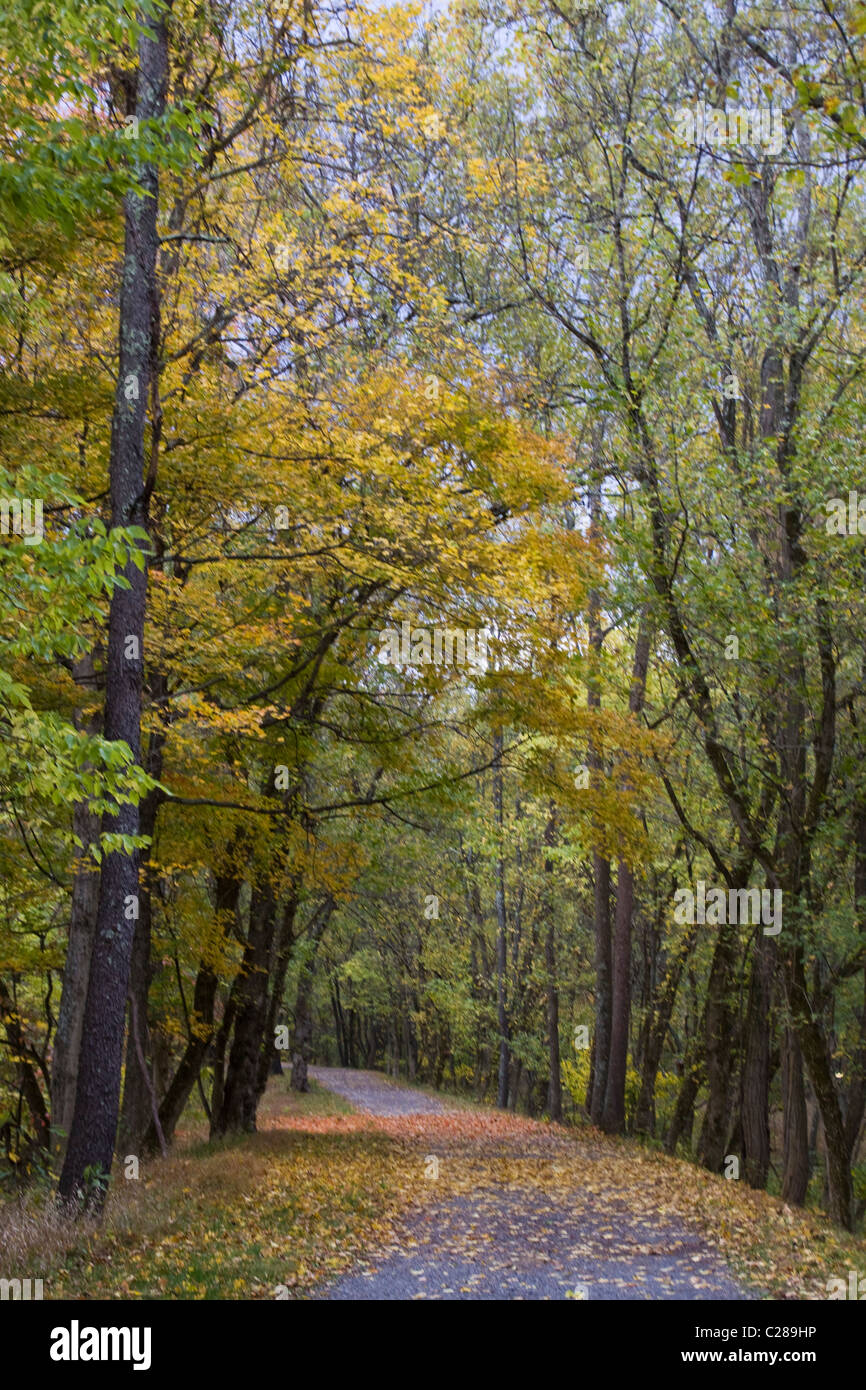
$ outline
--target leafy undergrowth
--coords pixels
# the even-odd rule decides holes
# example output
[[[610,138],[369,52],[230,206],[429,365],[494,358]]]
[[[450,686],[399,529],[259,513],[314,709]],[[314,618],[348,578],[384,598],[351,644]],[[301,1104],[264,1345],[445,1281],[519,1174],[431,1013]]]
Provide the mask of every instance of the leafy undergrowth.
[[[173,1156],[143,1166],[140,1180],[125,1182],[119,1172],[103,1226],[69,1225],[36,1206],[6,1209],[0,1217],[3,1274],[43,1278],[46,1298],[245,1299],[310,1296],[324,1282],[352,1266],[363,1254],[397,1248],[403,1215],[449,1198],[518,1188],[544,1198],[551,1210],[611,1222],[599,1228],[605,1253],[613,1254],[632,1220],[642,1228],[686,1222],[729,1261],[735,1277],[776,1298],[827,1298],[827,1279],[866,1269],[866,1242],[841,1234],[822,1219],[679,1160],[586,1130],[579,1133],[483,1108],[375,1119],[352,1112],[341,1099],[317,1090],[299,1098],[276,1080],[262,1103],[259,1134],[208,1146],[200,1123],[185,1131]],[[650,1243],[633,1249],[650,1257],[658,1253]]]

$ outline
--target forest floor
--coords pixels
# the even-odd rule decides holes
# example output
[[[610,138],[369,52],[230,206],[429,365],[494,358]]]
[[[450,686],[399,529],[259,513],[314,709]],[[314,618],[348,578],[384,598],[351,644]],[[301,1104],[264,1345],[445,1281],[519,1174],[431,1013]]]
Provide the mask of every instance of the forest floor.
[[[45,1191],[0,1204],[0,1277],[43,1278],[45,1299],[607,1299],[827,1299],[827,1280],[866,1270],[866,1240],[841,1233],[815,1212],[789,1209],[780,1200],[629,1140],[609,1139],[588,1126],[562,1127],[412,1088],[374,1073],[313,1069],[313,1090],[302,1097],[290,1091],[287,1078],[273,1078],[259,1111],[259,1132],[209,1144],[204,1114],[189,1113],[170,1157],[141,1162],[138,1179],[124,1179],[129,1165],[119,1159],[103,1223],[64,1222]]]

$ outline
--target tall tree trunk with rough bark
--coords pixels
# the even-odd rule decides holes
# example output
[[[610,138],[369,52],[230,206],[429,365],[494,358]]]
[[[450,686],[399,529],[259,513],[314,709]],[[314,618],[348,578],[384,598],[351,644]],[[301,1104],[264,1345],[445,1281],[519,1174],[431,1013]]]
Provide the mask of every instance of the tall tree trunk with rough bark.
[[[147,1068],[150,1055],[149,993],[153,975],[151,955],[153,876],[149,847],[140,854],[139,914],[135,926],[129,985],[130,1004],[128,1018],[126,1056],[119,1134],[123,1152],[138,1153],[143,1136],[152,1123],[155,1097],[153,1078]],[[140,806],[139,833],[153,840],[159,806],[164,796],[159,788],[153,788]],[[165,733],[156,730],[151,736],[145,765],[149,774],[157,780],[161,776]]]
[[[744,1158],[744,1177],[751,1188],[762,1189],[766,1186],[770,1163],[769,1100],[770,1072],[770,1014],[773,976],[775,967],[775,943],[759,930],[752,952],[752,965],[746,1014],[741,1099],[741,1112]]]
[[[138,895],[138,854],[114,851],[104,857],[100,877],[99,905],[82,1029],[75,1108],[59,1187],[62,1198],[72,1200],[85,1190],[85,1172],[96,1178],[86,1195],[90,1207],[101,1208],[110,1173],[117,1129],[126,1006],[135,922],[130,910]],[[159,311],[156,272],[158,244],[158,171],[155,164],[143,159],[135,170],[139,187],[125,196],[125,245],[120,299],[119,360],[110,448],[111,525],[148,527],[148,486],[153,484],[152,468],[145,480],[145,428],[149,398],[156,396]],[[127,585],[113,590],[109,611],[104,734],[109,740],[126,742],[136,763],[140,761],[140,732],[147,569],[130,559],[122,572]],[[165,110],[168,79],[168,45],[164,11],[154,17],[139,10],[138,64],[135,115],[139,122],[160,122]],[[135,836],[139,827],[138,805],[128,802],[120,807],[117,816],[105,816],[102,827],[109,832]],[[159,429],[158,410],[153,410],[150,464],[156,465]]]

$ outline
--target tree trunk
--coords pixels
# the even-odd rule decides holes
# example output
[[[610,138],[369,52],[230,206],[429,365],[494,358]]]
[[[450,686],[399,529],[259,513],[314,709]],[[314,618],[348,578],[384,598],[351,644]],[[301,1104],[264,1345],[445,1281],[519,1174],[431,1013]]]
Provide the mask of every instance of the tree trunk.
[[[76,803],[73,814],[73,832],[86,847],[77,860],[72,886],[68,942],[63,971],[63,981],[59,1013],[53,1048],[51,1111],[53,1152],[56,1164],[61,1167],[74,1111],[80,1045],[99,899],[99,873],[86,848],[98,840],[100,818],[89,810],[88,802]]]
[[[590,1063],[590,1075],[585,1102],[586,1111],[595,1125],[600,1125],[606,1097],[612,1021],[612,949],[610,915],[610,860],[595,849],[593,853],[595,1012]],[[601,709],[601,694],[599,667],[603,641],[601,618],[601,597],[595,589],[589,593],[588,626],[591,667],[587,683],[587,706],[590,711]],[[593,434],[593,454],[597,472],[589,492],[590,539],[596,541],[601,535],[603,516],[600,475],[600,440],[596,429]],[[587,763],[591,775],[597,777],[602,771],[602,763],[590,736]]]
[[[595,1024],[593,1036],[591,1075],[585,1107],[594,1125],[600,1125],[606,1092],[611,1039],[612,1009],[612,947],[610,917],[610,861],[596,852],[593,856],[594,868],[595,1006]]]
[[[237,991],[241,982],[238,975],[232,985],[226,1005],[222,1021],[214,1039],[213,1048],[213,1077],[211,1099],[210,1135],[212,1139],[217,1136],[216,1121],[222,1111],[225,1088],[225,1056],[232,1027],[234,1021]]]
[[[705,1003],[695,1034],[686,1044],[683,1060],[683,1080],[665,1141],[665,1151],[670,1154],[675,1153],[683,1133],[687,1133],[690,1145],[694,1119],[694,1107],[698,1092],[706,1077],[704,1046],[706,1034],[706,1013],[707,1007]]]
[[[215,1007],[219,981],[211,966],[202,961],[199,966],[194,987],[191,1015],[187,1019],[188,1037],[186,1047],[159,1107],[159,1120],[167,1145],[172,1142],[175,1130],[193,1088],[199,1079],[202,1066],[213,1039]],[[214,912],[218,929],[222,932],[225,918],[235,922],[242,883],[234,873],[216,874]],[[152,1116],[141,1145],[145,1152],[155,1151],[158,1146],[158,1135]]]
[[[788,1026],[785,1030],[782,1052],[783,1148],[783,1176],[781,1194],[784,1200],[794,1205],[804,1205],[809,1181],[809,1147],[807,1117],[801,1052],[794,1032]]]
[[[547,1111],[552,1121],[562,1122],[562,1094],[559,1025],[559,998],[556,961],[555,898],[553,888],[549,885],[546,897],[546,909],[549,916],[545,939],[546,1001],[547,1011],[548,1061]],[[555,845],[557,831],[555,806],[551,805],[548,821],[545,830],[545,844],[550,848]],[[553,873],[553,860],[548,855],[544,864],[545,873],[549,881]]]
[[[852,1081],[848,1091],[845,1120],[845,1136],[851,1162],[855,1162],[857,1141],[866,1111],[866,966],[864,966],[863,977],[862,1010],[860,1017],[859,1037],[852,1064]],[[854,885],[855,919],[858,923],[861,937],[866,938],[866,798],[860,798],[854,810],[853,823],[853,834],[855,854]],[[866,679],[866,662],[862,676]]]
[[[677,1098],[677,1102],[665,1140],[665,1149],[668,1154],[674,1154],[683,1135],[690,1141],[694,1120],[694,1108],[697,1095],[705,1075],[703,1059],[694,1062],[686,1072]]]
[[[117,1127],[123,1050],[124,1021],[132,955],[134,920],[128,913],[138,894],[138,854],[115,851],[105,856],[100,877],[99,905],[82,1029],[75,1108],[59,1189],[68,1202],[84,1192],[86,1171],[96,1177],[85,1197],[90,1208],[101,1209],[111,1169]],[[148,526],[148,487],[145,482],[145,426],[148,400],[155,385],[159,339],[159,309],[156,276],[157,250],[158,171],[155,165],[141,161],[136,171],[140,189],[125,195],[125,248],[120,302],[119,363],[110,446],[110,483],[112,526]],[[140,762],[140,728],[147,571],[129,560],[122,572],[128,587],[115,587],[110,599],[104,732],[107,739],[126,742],[136,763]],[[141,122],[160,122],[165,110],[168,75],[168,46],[164,13],[153,17],[139,10],[138,73],[135,117]],[[116,817],[105,815],[102,827],[109,832],[135,836],[139,827],[138,804],[123,803]],[[152,420],[151,461],[154,466],[158,450],[159,422],[156,410]]]
[[[509,1061],[508,1022],[506,1002],[507,940],[507,925],[505,901],[503,831],[503,799],[502,768],[503,736],[500,728],[494,732],[494,762],[493,785],[494,806],[498,835],[498,848],[496,870],[495,906],[497,925],[497,1023],[499,1035],[499,1056],[497,1080],[497,1106],[503,1109],[508,1106],[509,1075]]]
[[[732,1017],[728,998],[735,947],[736,927],[729,923],[720,926],[708,983],[705,1022],[704,1054],[709,1094],[698,1147],[698,1156],[702,1165],[714,1172],[722,1171],[725,1154],[725,1144],[730,1126],[730,1094]]]
[[[194,1029],[159,1108],[160,1123],[167,1145],[172,1142],[176,1127],[199,1075],[212,1038],[214,1010],[219,978],[202,962],[197,973],[194,989],[192,1022]],[[145,1152],[155,1151],[158,1144],[158,1136],[152,1118],[141,1145]]]
[[[693,927],[669,963],[653,1010],[648,1030],[642,1067],[641,1086],[636,1110],[634,1129],[637,1134],[654,1135],[654,1102],[656,1078],[664,1046],[664,1042],[673,1013],[682,972],[696,941],[696,929]]]
[[[33,1127],[36,1144],[41,1149],[48,1150],[50,1142],[50,1122],[44,1096],[33,1064],[41,1065],[41,1060],[27,1041],[20,1020],[20,1014],[15,1000],[2,979],[0,979],[0,1019],[3,1023],[11,1054],[15,1059],[21,1096],[27,1105]]]
[[[253,887],[248,934],[235,1002],[234,1033],[227,1068],[221,1106],[213,1121],[215,1134],[222,1135],[228,1132],[254,1132],[256,1127],[258,1064],[262,1046],[267,1013],[269,966],[275,927],[275,904],[270,885]]]
[[[772,983],[775,966],[775,947],[773,941],[759,932],[754,948],[746,1016],[741,1105],[745,1179],[751,1188],[762,1189],[766,1186],[770,1162],[769,1102],[770,1066],[770,1016]]]
[[[613,986],[610,1049],[604,1103],[601,1115],[601,1128],[608,1133],[621,1133],[625,1123],[625,1100],[630,1012],[630,986],[633,897],[633,875],[627,863],[621,859],[618,867],[613,960]]]
[[[339,1058],[341,1067],[348,1067],[348,1053],[346,1041],[345,1020],[339,995],[339,985],[335,976],[332,980],[331,999],[335,1022]],[[395,1058],[396,1056],[396,1044],[395,1046]]]
[[[828,1207],[831,1219],[850,1231],[853,1223],[853,1191],[848,1149],[838,1095],[834,1083],[823,1029],[811,1009],[805,977],[801,947],[798,943],[790,950],[786,973],[786,985],[793,1029],[800,1047],[819,1108],[824,1128],[827,1157]]]
[[[138,1153],[142,1138],[153,1122],[153,1079],[142,1067],[142,1057],[146,1068],[150,1054],[149,993],[153,975],[151,953],[153,877],[149,849],[145,847],[140,856],[139,914],[134,933],[129,990],[131,998],[128,1023],[125,1072],[119,1132],[119,1142],[124,1153]],[[139,832],[152,840],[159,806],[164,794],[155,787],[146,797],[140,808]],[[161,731],[151,734],[145,770],[156,779],[161,777],[165,735]],[[138,1026],[138,1039],[134,1033],[134,1019]],[[162,694],[165,689],[165,680],[161,677]]]
[[[312,996],[319,945],[333,909],[333,899],[328,899],[327,911],[324,905],[317,910],[309,929],[306,955],[299,973],[294,1018],[292,1053],[291,1089],[301,1092],[308,1092],[308,1067],[312,1052]]]
[[[547,1095],[547,1108],[550,1119],[555,1122],[562,1122],[562,1093],[560,1059],[559,1020],[559,998],[557,984],[556,963],[555,926],[551,919],[546,933],[545,942],[546,987],[549,1072]]]
[[[274,955],[273,978],[264,1028],[263,1045],[259,1060],[257,1083],[257,1094],[259,1101],[266,1090],[268,1076],[272,1074],[283,1074],[282,1061],[274,1045],[277,1020],[284,1003],[285,980],[295,941],[294,931],[300,884],[299,878],[293,884],[289,899],[283,910]]]
[[[601,1124],[606,1133],[621,1133],[625,1126],[625,1100],[631,1003],[631,957],[634,880],[631,866],[621,858],[618,867],[615,927],[610,1055]],[[650,649],[650,635],[646,608],[642,613],[635,649],[629,705],[629,714],[634,721],[638,718],[643,708]]]

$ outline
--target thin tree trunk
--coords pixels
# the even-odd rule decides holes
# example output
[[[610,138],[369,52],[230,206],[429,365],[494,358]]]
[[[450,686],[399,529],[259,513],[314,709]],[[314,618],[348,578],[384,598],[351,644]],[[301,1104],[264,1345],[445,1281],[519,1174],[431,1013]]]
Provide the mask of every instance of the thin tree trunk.
[[[654,1102],[656,1078],[664,1046],[664,1042],[673,1013],[683,969],[694,947],[697,929],[693,927],[669,963],[650,1020],[642,1066],[641,1085],[636,1111],[634,1128],[636,1133],[653,1135],[654,1131]]]
[[[801,1051],[795,1034],[788,1026],[784,1034],[782,1050],[783,1153],[783,1175],[781,1193],[783,1199],[794,1205],[804,1205],[809,1181],[809,1148],[807,1116]]]
[[[301,1092],[309,1091],[308,1068],[312,1053],[312,997],[319,946],[333,910],[334,902],[330,897],[316,912],[308,930],[307,953],[299,972],[294,1017],[292,1053],[291,1089]]]
[[[546,1006],[547,1016],[548,1068],[547,1109],[551,1120],[559,1123],[562,1119],[562,1094],[559,1025],[559,998],[556,957],[555,898],[552,882],[554,863],[549,854],[545,859],[544,870],[548,882],[545,897],[545,904],[548,920],[545,938]],[[546,846],[550,849],[556,844],[557,834],[556,807],[551,804],[544,837]]]
[[[845,1137],[851,1163],[856,1159],[855,1149],[866,1109],[866,967],[864,965],[862,1003],[858,1044],[854,1054],[852,1066],[853,1078],[848,1091],[845,1120]],[[855,918],[858,922],[861,936],[866,938],[866,798],[858,800],[853,819],[853,834],[855,854],[854,884]],[[866,663],[862,673],[866,679]]]
[[[230,1132],[254,1132],[256,1127],[258,1063],[262,1047],[267,1013],[269,965],[275,929],[275,902],[270,886],[265,884],[253,887],[248,934],[235,1004],[234,1033],[228,1061],[221,1107],[213,1120],[215,1134],[220,1135]]]
[[[618,868],[615,926],[610,1056],[601,1125],[607,1133],[621,1133],[625,1125],[625,1098],[631,1001],[631,956],[634,879],[630,865],[621,857]],[[650,637],[647,609],[642,614],[636,642],[628,711],[634,721],[638,718],[643,708],[650,651]]]
[[[548,926],[545,939],[545,955],[549,1073],[547,1095],[547,1108],[551,1121],[562,1122],[562,1091],[560,1061],[559,1020],[559,998],[557,982],[555,924],[552,919]]]
[[[684,1133],[691,1139],[691,1135],[694,1119],[694,1108],[697,1095],[705,1075],[704,1061],[701,1057],[691,1065],[685,1073],[671,1121],[665,1139],[665,1149],[668,1154],[674,1154]]]
[[[264,1028],[263,1045],[259,1060],[257,1084],[257,1094],[260,1100],[266,1089],[268,1076],[272,1074],[282,1074],[282,1061],[274,1045],[278,1015],[283,1007],[286,975],[295,942],[294,927],[297,911],[300,880],[296,879],[293,883],[289,899],[284,907],[275,945],[274,957],[273,978]]]
[[[595,849],[593,853],[595,1012],[590,1063],[590,1075],[585,1104],[586,1110],[594,1124],[600,1125],[606,1096],[612,1025],[612,947],[610,913],[611,868],[609,859]],[[591,667],[587,685],[587,706],[590,711],[601,709],[600,662],[603,641],[600,594],[593,589],[588,596],[588,627]],[[594,479],[589,495],[590,539],[594,541],[600,537],[603,517],[600,480]],[[590,736],[587,763],[590,775],[597,778],[602,771],[602,762]],[[594,433],[593,447],[597,468],[600,444]]]
[[[192,1023],[194,1028],[159,1108],[159,1117],[167,1145],[172,1142],[177,1124],[200,1074],[203,1063],[212,1039],[214,1009],[218,986],[218,977],[202,962],[197,973],[193,994]],[[154,1150],[158,1138],[154,1126],[149,1126],[141,1145],[145,1152]]]
[[[213,1078],[211,1100],[210,1137],[217,1137],[216,1122],[222,1111],[225,1088],[225,1057],[229,1039],[235,1016],[237,992],[240,986],[240,975],[233,982],[226,1005],[223,1018],[214,1040],[213,1053]]]
[[[191,1015],[186,1018],[188,1037],[185,1049],[159,1107],[159,1119],[167,1145],[172,1142],[175,1130],[194,1086],[199,1081],[202,1065],[213,1040],[214,1014],[219,982],[218,977],[209,964],[200,961],[194,986]],[[215,876],[214,914],[218,928],[222,931],[224,919],[235,920],[243,882],[232,872]],[[155,1151],[158,1140],[155,1124],[149,1124],[141,1145],[145,1152]],[[178,981],[183,999],[180,975]]]
[[[621,1133],[625,1123],[625,1100],[630,1012],[630,984],[633,899],[633,877],[630,867],[623,859],[618,866],[613,959],[611,1034],[604,1103],[599,1124],[606,1133]]]
[[[695,1034],[686,1044],[683,1060],[683,1078],[674,1112],[665,1139],[665,1151],[670,1154],[675,1153],[683,1133],[687,1132],[690,1143],[694,1120],[694,1107],[698,1092],[706,1077],[706,1068],[704,1050],[706,1031],[706,1013],[707,1007],[705,1003]]]
[[[48,1111],[42,1089],[39,1082],[34,1064],[41,1065],[38,1056],[27,1041],[20,1020],[20,1014],[15,1000],[2,979],[0,979],[0,1016],[18,1073],[18,1083],[21,1095],[28,1108],[36,1142],[39,1148],[48,1150],[50,1142],[50,1124]]]
[[[496,869],[495,907],[497,924],[497,1021],[499,1036],[499,1054],[497,1088],[497,1104],[499,1108],[506,1108],[508,1103],[509,1081],[509,1061],[508,1022],[506,996],[507,962],[507,924],[505,898],[503,834],[503,793],[502,772],[503,732],[498,728],[494,734],[494,763],[493,784],[494,810],[497,824],[498,846]]]
[[[593,1034],[590,1085],[587,1092],[586,1109],[593,1123],[600,1126],[606,1092],[610,1050],[612,1015],[612,946],[610,916],[610,888],[611,868],[609,860],[595,851],[593,857],[594,869],[595,1011],[595,1025]]]
[[[335,1021],[338,1050],[341,1066],[346,1068],[349,1064],[345,1020],[339,993],[339,983],[334,975],[331,984],[331,1000]],[[395,1059],[396,1057],[396,1034],[395,1036]]]
[[[793,1026],[806,1066],[823,1121],[827,1157],[828,1207],[831,1219],[850,1231],[853,1221],[853,1187],[844,1124],[828,1055],[827,1041],[823,1029],[811,1009],[805,977],[801,946],[796,945],[790,950],[786,976],[786,985]]]

